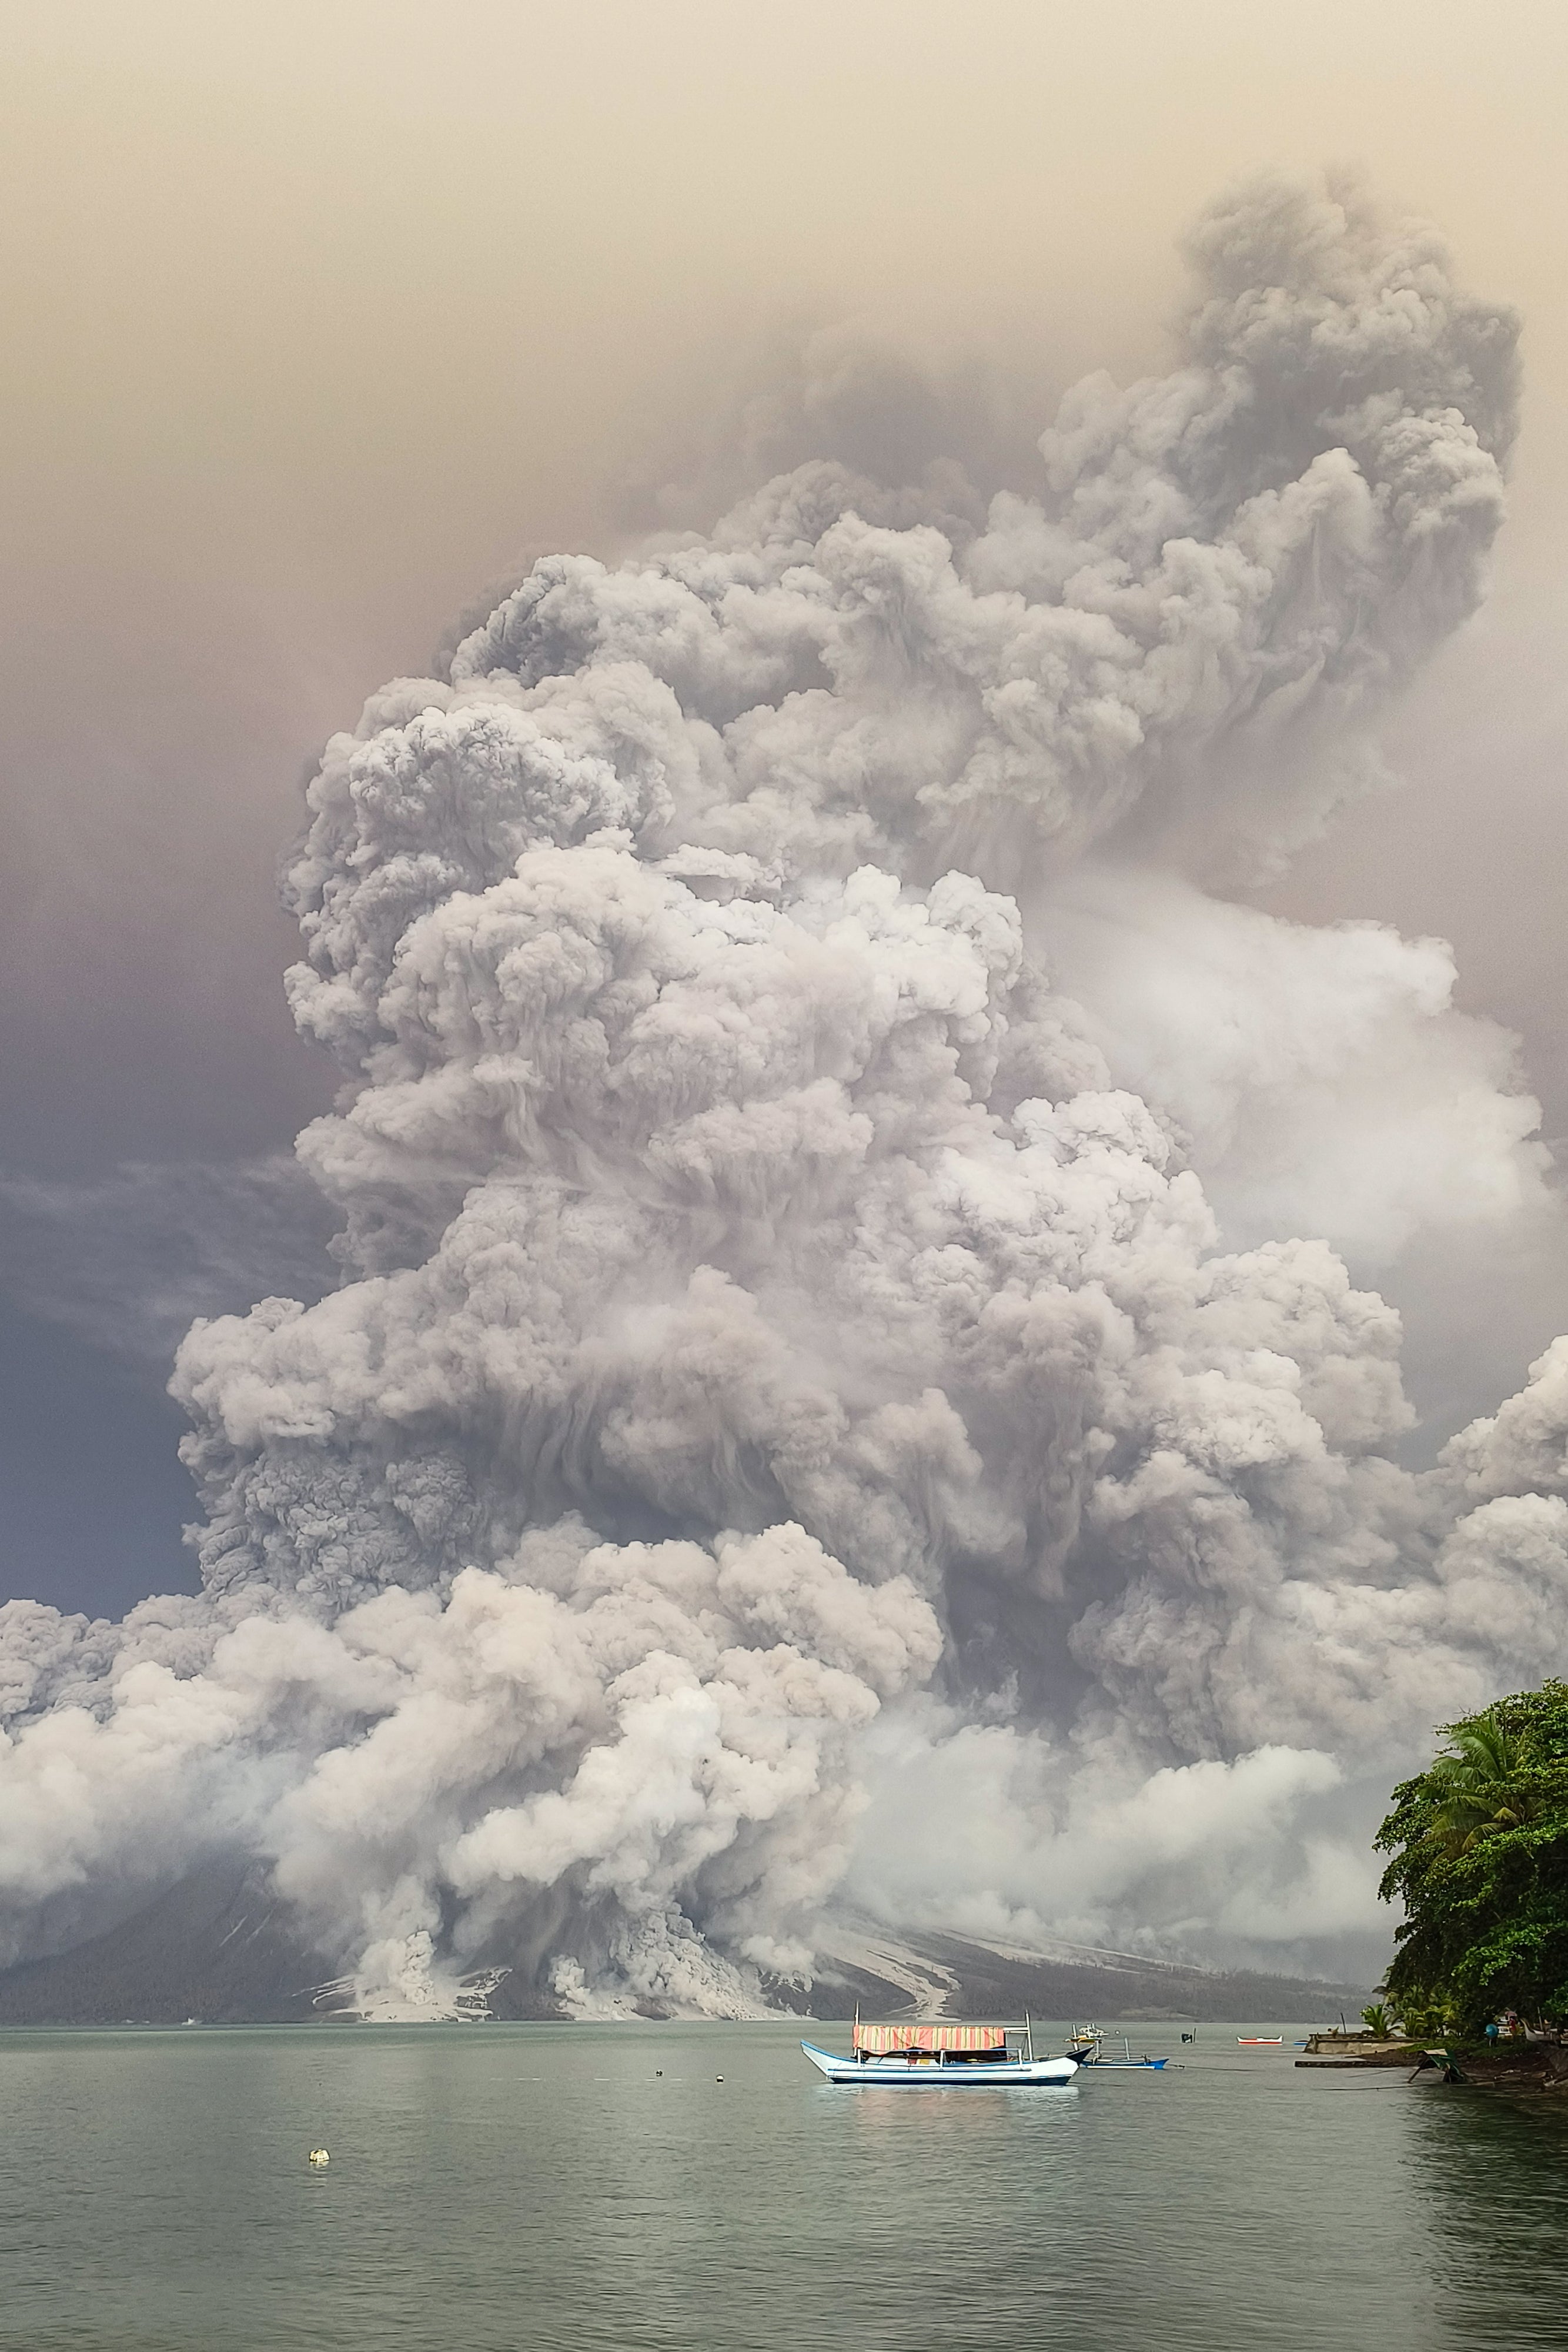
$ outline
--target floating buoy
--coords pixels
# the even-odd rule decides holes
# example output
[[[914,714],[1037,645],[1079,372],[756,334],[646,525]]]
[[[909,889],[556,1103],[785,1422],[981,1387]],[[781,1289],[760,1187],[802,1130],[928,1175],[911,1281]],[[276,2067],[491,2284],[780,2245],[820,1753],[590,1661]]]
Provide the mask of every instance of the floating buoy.
[[[722,2075],[716,2078],[716,2084],[723,2084],[725,2079]]]
[[[308,2154],[308,2160],[312,2167],[324,2168],[329,2163],[329,2153],[326,2147],[322,2147],[310,2148]]]

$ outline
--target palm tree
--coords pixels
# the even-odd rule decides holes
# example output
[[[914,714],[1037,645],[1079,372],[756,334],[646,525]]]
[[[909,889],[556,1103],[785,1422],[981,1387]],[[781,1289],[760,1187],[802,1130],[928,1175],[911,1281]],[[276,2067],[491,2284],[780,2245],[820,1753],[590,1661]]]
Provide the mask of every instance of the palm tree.
[[[1517,1827],[1533,1816],[1539,1801],[1531,1773],[1527,1742],[1507,1729],[1492,1710],[1452,1729],[1452,1749],[1437,1757],[1429,1774],[1438,1801],[1427,1834],[1449,1860],[1459,1857],[1484,1836]]]

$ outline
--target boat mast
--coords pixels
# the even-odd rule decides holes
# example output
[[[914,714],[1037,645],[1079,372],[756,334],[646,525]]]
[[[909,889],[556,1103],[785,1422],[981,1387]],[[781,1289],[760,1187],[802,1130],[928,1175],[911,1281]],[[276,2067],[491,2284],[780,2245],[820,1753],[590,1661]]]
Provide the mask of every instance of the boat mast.
[[[1032,2063],[1034,2060],[1034,2054],[1032,2045],[1032,2028],[1030,2014],[1026,2007],[1026,2028],[1027,2046],[1029,2062]]]

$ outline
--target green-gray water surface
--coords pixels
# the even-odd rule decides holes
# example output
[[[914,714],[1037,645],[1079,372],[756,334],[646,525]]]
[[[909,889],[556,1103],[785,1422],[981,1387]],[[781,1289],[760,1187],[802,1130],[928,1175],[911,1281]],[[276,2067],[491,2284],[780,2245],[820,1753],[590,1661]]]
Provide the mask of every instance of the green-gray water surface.
[[[1407,2084],[1404,2073],[1304,2073],[1290,2051],[1239,2050],[1234,2030],[1133,2028],[1136,2047],[1173,2053],[1167,2072],[1090,2072],[1068,2091],[833,2090],[809,2069],[791,2025],[609,2025],[0,2032],[0,2345],[57,2352],[1436,2352],[1568,2345],[1568,2103]],[[319,2141],[331,2164],[312,2172],[305,2152]]]

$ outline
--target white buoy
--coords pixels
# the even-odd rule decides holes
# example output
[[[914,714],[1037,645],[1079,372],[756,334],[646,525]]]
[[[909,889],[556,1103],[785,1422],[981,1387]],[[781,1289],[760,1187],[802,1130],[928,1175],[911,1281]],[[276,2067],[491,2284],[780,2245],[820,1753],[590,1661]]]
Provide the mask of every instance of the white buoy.
[[[329,2162],[329,2153],[326,2147],[313,2147],[308,2151],[308,2159],[311,2167],[325,2168]]]

